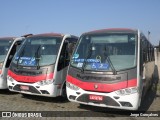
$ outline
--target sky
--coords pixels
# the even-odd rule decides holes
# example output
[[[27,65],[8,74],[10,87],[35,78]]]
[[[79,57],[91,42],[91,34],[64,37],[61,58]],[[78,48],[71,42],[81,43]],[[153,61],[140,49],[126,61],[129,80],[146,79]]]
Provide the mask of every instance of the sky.
[[[66,33],[75,35],[80,36],[82,33],[94,30],[102,29],[107,28],[128,28],[139,29],[147,36],[148,31],[150,31],[150,40],[153,45],[158,45],[160,40],[160,0],[0,0],[0,37],[4,37],[13,36],[18,37],[30,33],[34,34],[55,32],[58,33]]]

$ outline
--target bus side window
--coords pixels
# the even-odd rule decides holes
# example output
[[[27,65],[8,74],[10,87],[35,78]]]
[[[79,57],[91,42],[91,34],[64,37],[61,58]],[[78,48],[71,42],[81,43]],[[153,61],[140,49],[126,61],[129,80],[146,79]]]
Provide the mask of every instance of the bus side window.
[[[69,59],[70,59],[74,49],[76,44],[75,42],[71,42],[73,43],[69,43],[68,48],[69,55]]]
[[[142,50],[143,58],[143,62],[147,62],[148,60],[148,51],[147,46],[148,48],[147,43],[147,42],[143,37],[142,42]]]
[[[68,53],[68,60],[70,60],[72,54],[75,47],[76,43],[78,39],[79,38],[75,39],[77,38],[69,38],[65,39],[68,41],[68,47],[67,45],[68,49],[67,47]],[[69,64],[69,63],[68,62],[68,64]]]
[[[79,39],[77,38],[78,39],[74,38],[66,38],[66,39],[63,45],[60,56],[58,63],[58,67],[57,70],[59,71],[64,68],[68,66],[70,61],[71,56],[75,47],[76,41]]]
[[[76,42],[78,39],[79,38],[75,39],[77,38],[66,38],[65,43],[63,45],[59,60],[58,65],[57,71],[58,70],[59,71],[65,67],[67,67],[69,64],[71,55],[72,55]]]
[[[67,47],[68,43],[65,42],[63,45],[59,59],[58,64],[57,70],[59,71],[67,66],[68,66],[67,62],[68,54],[67,50],[68,52]]]

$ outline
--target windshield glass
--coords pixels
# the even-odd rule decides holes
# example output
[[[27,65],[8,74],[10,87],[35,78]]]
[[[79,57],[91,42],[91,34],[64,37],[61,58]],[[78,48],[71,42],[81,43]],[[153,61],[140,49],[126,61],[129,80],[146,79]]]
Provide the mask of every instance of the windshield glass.
[[[136,66],[136,46],[137,36],[134,34],[129,33],[125,34],[115,33],[108,33],[104,34],[86,35],[85,35],[80,38],[78,45],[73,54],[71,61],[71,65],[74,67],[76,67],[83,70],[102,71],[112,71],[112,72],[121,70],[131,68]]]
[[[13,40],[0,40],[0,70],[2,66],[2,62],[3,63],[6,56],[11,45],[12,41]]]
[[[22,45],[20,49],[15,56],[13,60],[14,63],[18,65],[25,66],[41,66],[53,64],[55,63],[58,52],[62,39],[63,38],[57,37],[35,37],[31,38],[27,38]]]

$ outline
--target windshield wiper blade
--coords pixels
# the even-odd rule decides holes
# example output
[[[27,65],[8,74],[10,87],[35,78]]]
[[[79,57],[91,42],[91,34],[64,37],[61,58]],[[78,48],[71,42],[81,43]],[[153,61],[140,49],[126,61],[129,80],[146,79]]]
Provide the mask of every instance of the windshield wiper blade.
[[[105,56],[107,60],[110,65],[114,75],[118,74],[117,73],[117,72],[112,63],[107,53],[106,46],[105,44],[104,49],[105,49],[104,56]]]
[[[41,47],[41,45],[39,45],[36,52],[35,53],[35,58],[37,66],[37,70],[41,68],[40,67],[39,62],[41,58],[39,57],[41,56],[39,52],[39,51]]]
[[[84,72],[84,68],[86,67],[87,59],[89,59],[91,57],[92,51],[92,44],[90,44],[88,52],[85,58],[84,59],[83,66],[82,64],[81,72]]]

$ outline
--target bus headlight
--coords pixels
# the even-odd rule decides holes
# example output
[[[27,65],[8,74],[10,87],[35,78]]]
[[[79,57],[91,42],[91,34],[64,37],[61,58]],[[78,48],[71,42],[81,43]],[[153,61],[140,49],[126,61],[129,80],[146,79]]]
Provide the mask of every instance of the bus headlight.
[[[46,85],[52,84],[53,82],[53,78],[52,80],[48,79],[50,80],[42,80],[36,83],[41,86]]]
[[[8,76],[7,75],[7,80],[10,80],[8,81],[13,82],[14,80],[12,77]]]
[[[138,88],[136,87],[132,87],[134,88],[129,88],[118,90],[116,92],[117,95],[130,95],[128,94],[138,93]]]
[[[79,87],[72,84],[68,82],[66,82],[66,86],[71,89],[76,90],[76,91],[80,89]]]

